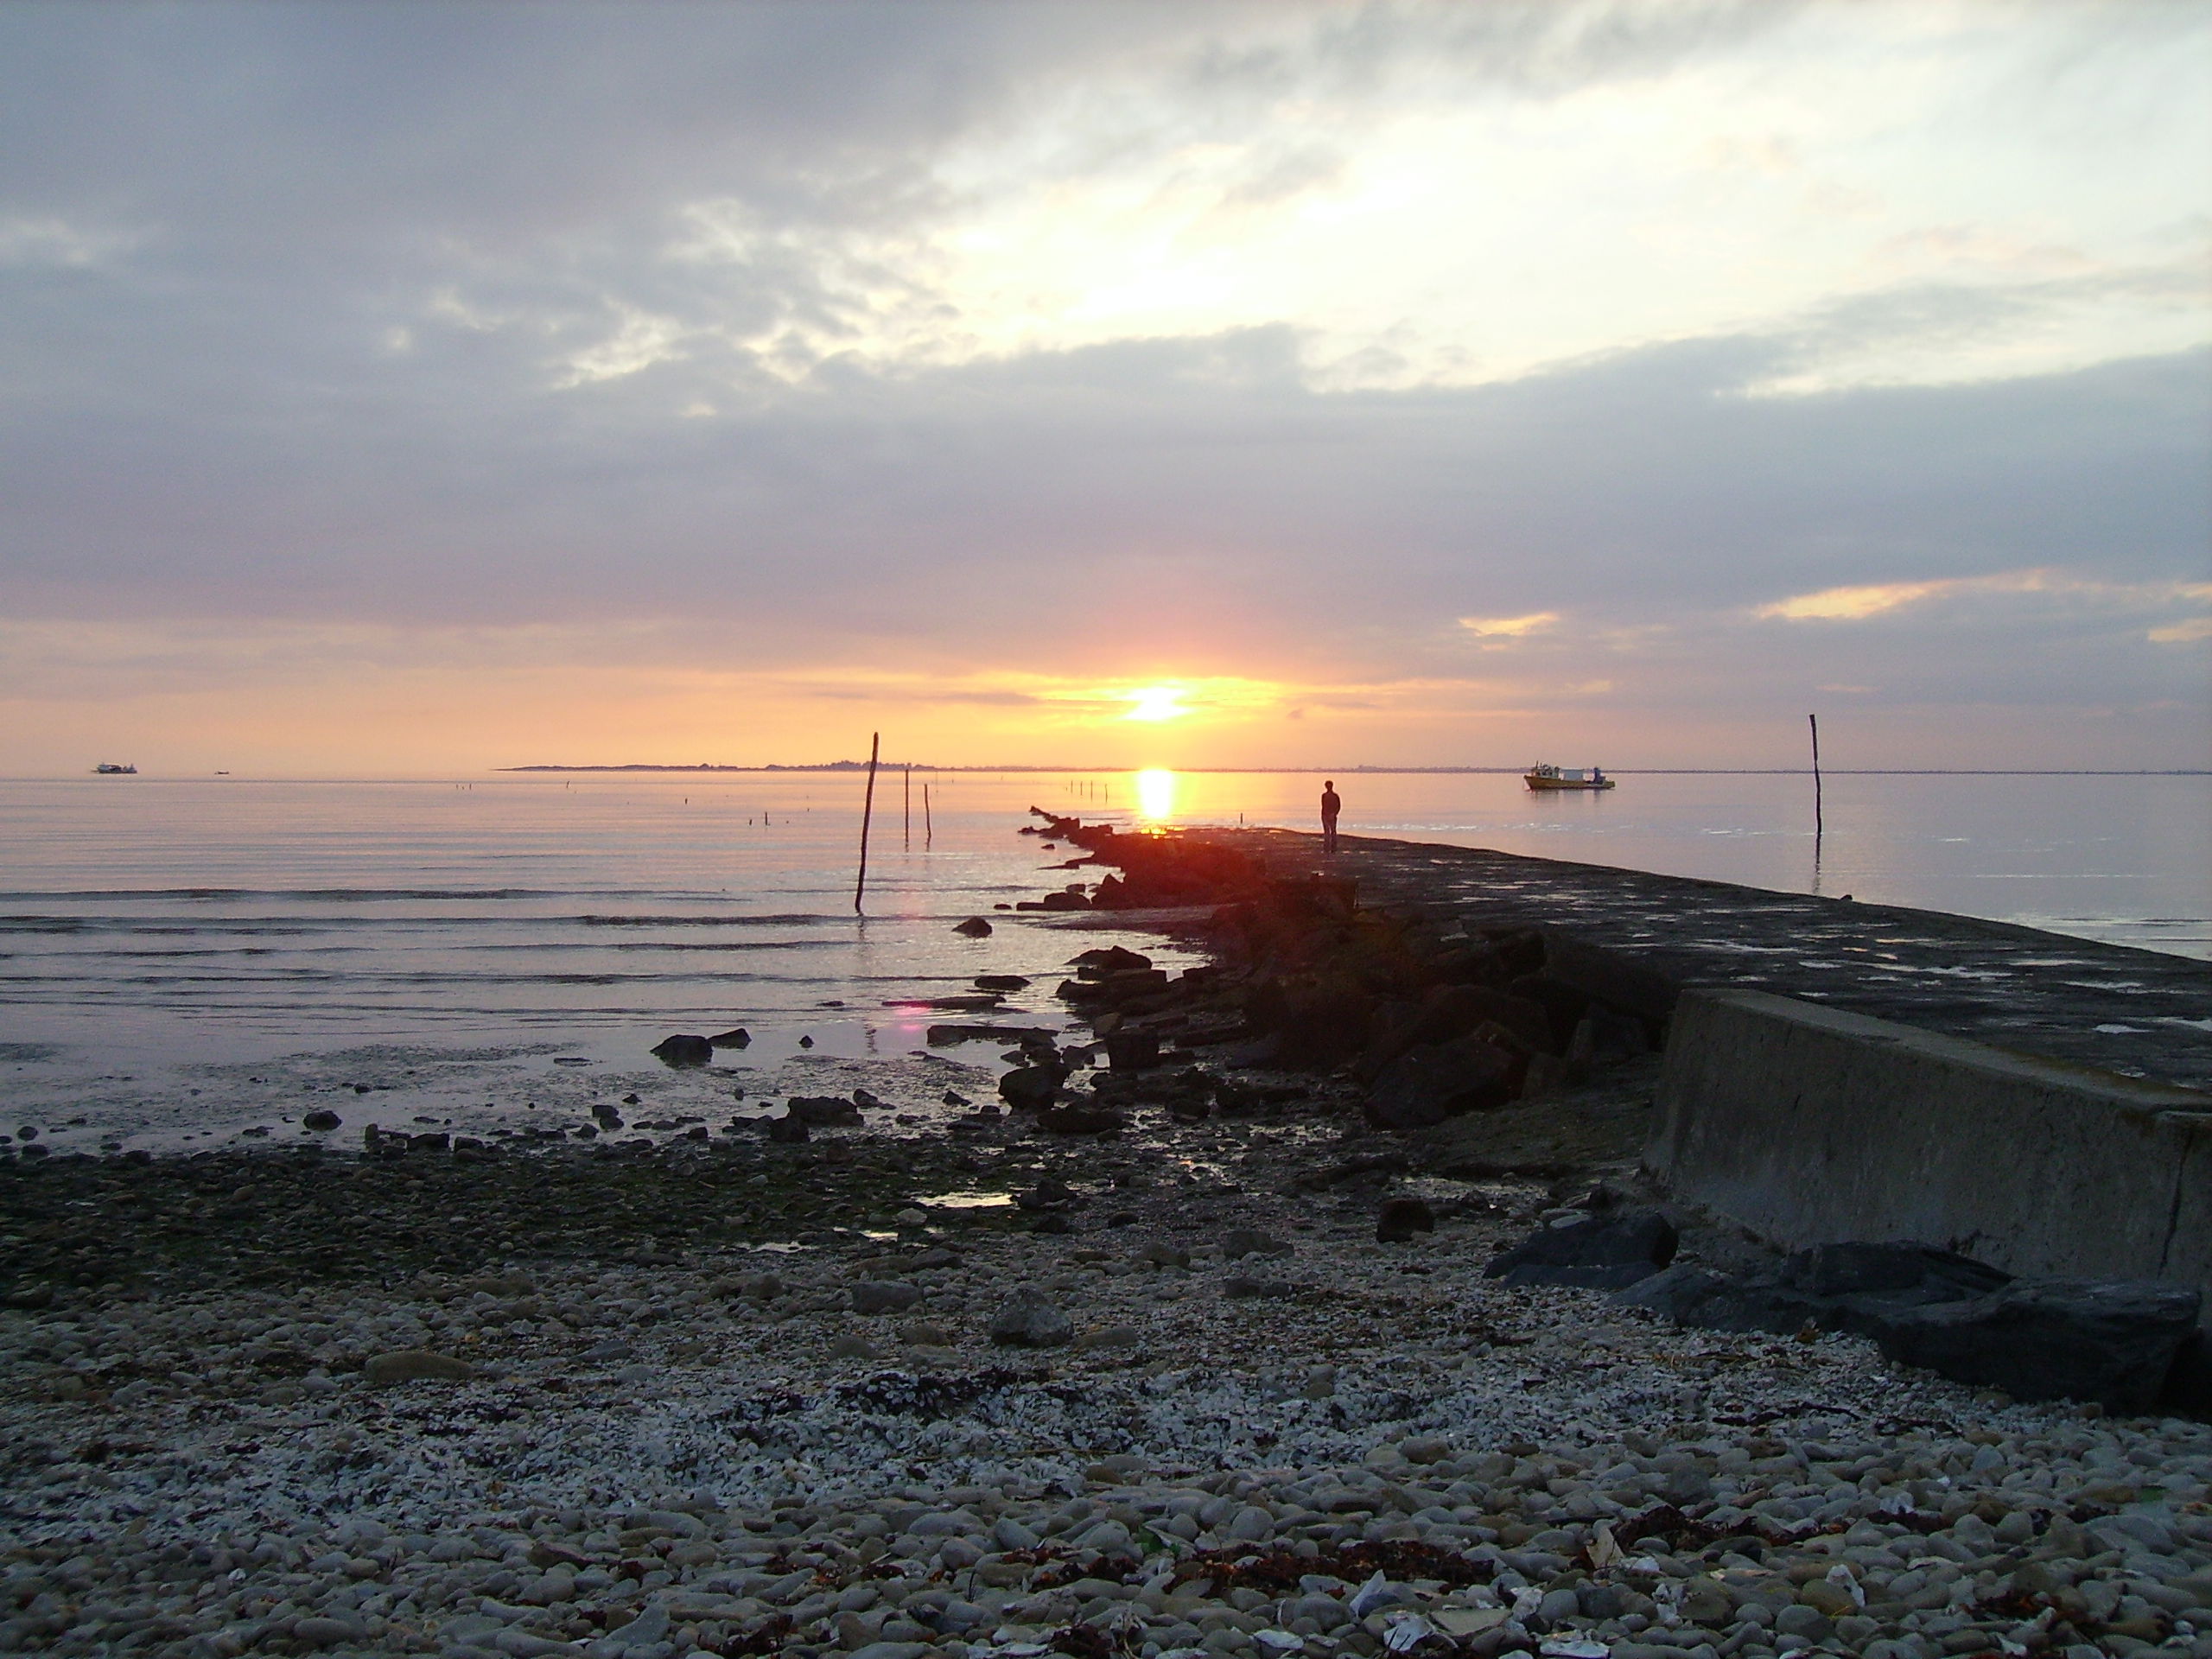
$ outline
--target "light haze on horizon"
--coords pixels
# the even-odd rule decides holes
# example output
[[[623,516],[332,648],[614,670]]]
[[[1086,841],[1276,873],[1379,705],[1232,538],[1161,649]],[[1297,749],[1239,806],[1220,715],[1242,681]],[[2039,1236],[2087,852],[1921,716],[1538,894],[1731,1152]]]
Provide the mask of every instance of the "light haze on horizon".
[[[1834,766],[2189,768],[2212,763],[2212,14],[2196,0],[2038,3],[887,4],[422,6],[13,5],[0,26],[0,774],[76,773],[111,759],[156,773],[428,774],[534,762],[804,763],[885,750],[949,766],[1796,766],[1814,709]]]

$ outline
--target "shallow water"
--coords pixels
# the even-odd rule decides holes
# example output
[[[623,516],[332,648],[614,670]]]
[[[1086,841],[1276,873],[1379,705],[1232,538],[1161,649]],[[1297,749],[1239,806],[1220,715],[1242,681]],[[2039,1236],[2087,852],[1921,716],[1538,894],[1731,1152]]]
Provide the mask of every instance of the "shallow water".
[[[169,1134],[231,1132],[329,1104],[354,1124],[480,1126],[488,1114],[536,1113],[536,1122],[644,1090],[652,1113],[728,1115],[734,1087],[753,1094],[896,1087],[908,1104],[941,1109],[946,1086],[989,1092],[996,1046],[970,1044],[923,1061],[926,1027],[979,1018],[1058,1026],[1052,989],[1093,936],[997,911],[1073,878],[1047,867],[1075,855],[1017,835],[1029,787],[952,779],[914,782],[910,835],[903,777],[880,785],[864,916],[853,912],[861,784],[847,777],[493,780],[461,784],[104,779],[0,786],[0,1069],[34,1122],[87,1117],[76,1137],[153,1145]],[[707,1074],[670,1074],[645,1053],[669,1032],[719,1033],[738,1026],[753,1033],[749,1048],[721,1050]],[[965,993],[978,973],[1023,975],[1037,983],[988,1016],[922,1007],[926,999]],[[993,937],[970,940],[953,925],[977,913],[995,919]],[[1152,945],[1165,962],[1189,953]]]
[[[1613,791],[1531,794],[1515,774],[1338,774],[1344,832],[1436,842],[1828,895],[2011,921],[2107,942],[2212,959],[2212,776],[1829,774],[1821,790],[1824,832],[1815,837],[1812,779],[1798,773],[1619,773]],[[1179,775],[1170,790],[1176,820],[1313,827],[1319,781],[1305,774]]]
[[[0,1066],[16,1111],[58,1145],[204,1140],[262,1124],[283,1135],[309,1107],[331,1104],[355,1126],[574,1121],[585,1105],[638,1091],[661,1121],[750,1110],[734,1093],[884,1091],[900,1111],[941,1111],[944,1089],[988,1093],[995,1046],[926,1052],[925,1027],[975,1016],[918,1007],[914,1000],[963,993],[980,972],[1034,979],[997,1017],[1058,1024],[1051,989],[1090,934],[995,910],[1071,879],[1052,867],[1072,854],[1015,834],[1028,804],[1121,822],[1310,825],[1319,779],[1310,774],[920,774],[880,782],[865,918],[852,912],[862,780],[849,774],[501,776],[460,782],[320,782],[135,778],[0,782]],[[1432,840],[2012,919],[2101,939],[2212,957],[2212,778],[1838,776],[1827,779],[1817,868],[1808,779],[1790,776],[1625,774],[1608,794],[1532,797],[1512,775],[1342,774],[1345,832]],[[698,1076],[664,1072],[645,1052],[662,1034],[738,1027],[755,1038]],[[973,913],[995,918],[989,939],[963,939],[951,926]]]

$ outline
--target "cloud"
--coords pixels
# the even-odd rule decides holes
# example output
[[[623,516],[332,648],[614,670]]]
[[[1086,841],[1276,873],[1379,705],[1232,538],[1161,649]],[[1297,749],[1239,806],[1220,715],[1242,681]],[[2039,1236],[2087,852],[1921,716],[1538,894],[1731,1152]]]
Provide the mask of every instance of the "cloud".
[[[2079,605],[2139,610],[2171,607],[2177,603],[2212,603],[2212,583],[2183,582],[2123,583],[2072,576],[2048,570],[2029,569],[1977,576],[1834,588],[1760,606],[1753,612],[1758,618],[1796,621],[1859,621],[1936,601],[2016,594],[2048,595]],[[2186,624],[2153,630],[2147,637],[2161,643],[2190,637]]]
[[[612,308],[621,319],[614,334],[571,355],[565,372],[553,382],[557,389],[569,389],[594,382],[619,378],[677,359],[686,331],[672,319],[649,315],[618,304]]]
[[[0,269],[48,267],[65,269],[93,267],[110,261],[134,246],[138,238],[131,233],[111,227],[94,228],[57,216],[0,215]]]
[[[2208,220],[2184,70],[2205,31],[2126,6],[2023,13],[1999,39],[1953,15],[1754,3],[1508,3],[664,8],[634,18],[587,8],[0,8],[0,312],[10,345],[0,423],[0,613],[48,636],[8,635],[7,685],[184,699],[325,687],[515,687],[549,710],[621,676],[677,699],[748,695],[799,721],[928,709],[977,745],[1120,718],[1131,688],[1185,686],[1192,714],[1154,735],[1302,726],[1419,751],[1511,709],[1757,710],[1825,684],[1873,685],[1878,707],[2202,706],[2190,596],[2212,528],[2201,254]],[[1821,189],[1858,192],[1853,216],[1807,204]],[[1468,677],[1471,639],[1513,674]]]
[[[1925,582],[1838,588],[1795,597],[1758,607],[1757,615],[1787,620],[1854,620],[1885,613],[1942,592],[1958,591],[1964,584],[1958,582]]]
[[[1479,637],[1491,638],[1519,638],[1549,629],[1560,620],[1558,612],[1546,611],[1514,617],[1499,618],[1465,617],[1459,618],[1459,625]]]
[[[2062,237],[2027,181],[2055,176],[2050,128],[2174,74],[2176,31],[2094,27],[2062,11],[2022,19],[1993,67],[1986,35],[1951,21],[1907,32],[1924,61],[1906,105],[1872,122],[1850,82],[1892,49],[1885,26],[1838,26],[1836,9],[1738,0],[1612,3],[1489,0],[1484,4],[667,7],[643,21],[584,8],[106,9],[14,8],[1,18],[0,143],[12,161],[0,215],[75,249],[95,223],[128,225],[132,273],[173,301],[171,340],[191,340],[201,290],[289,334],[309,321],[387,336],[444,294],[515,335],[544,387],[575,389],[671,359],[738,379],[792,382],[843,357],[898,367],[1283,323],[1299,331],[1309,377],[1340,386],[1481,383],[1585,356],[1837,310],[1777,386],[2017,373],[2203,337],[2196,246],[2148,248],[2145,223],[2172,224],[2202,197],[2138,188],[2117,220]],[[1862,232],[1762,193],[1774,160],[1878,175],[1896,200]],[[2119,166],[2144,179],[2187,120],[2139,90]],[[1945,166],[1992,180],[1971,222],[1914,143],[1940,133]],[[2032,123],[1985,83],[2067,62]],[[2084,271],[2073,288],[2023,291],[2018,276],[2053,274],[2050,249]],[[1714,156],[1756,162],[1715,188]],[[2095,188],[2069,179],[2068,207]]]
[[[2020,275],[2009,267],[2038,263],[2053,269],[2093,264],[2074,250],[2025,249],[1993,275],[1972,271],[1933,281],[1918,273],[1815,306],[1774,332],[1788,359],[1745,390],[1755,396],[1807,396],[1854,385],[1942,384],[2015,377],[2028,369],[2048,373],[2109,359],[2115,339],[2129,340],[2134,354],[2188,349],[2204,341],[2209,317],[2202,273],[2212,241],[2201,226],[2183,247],[2134,251],[2128,259],[2063,276]],[[1993,232],[1917,233],[1911,245],[1943,251],[1943,264],[1970,267],[1980,264],[1982,244],[2005,239]]]

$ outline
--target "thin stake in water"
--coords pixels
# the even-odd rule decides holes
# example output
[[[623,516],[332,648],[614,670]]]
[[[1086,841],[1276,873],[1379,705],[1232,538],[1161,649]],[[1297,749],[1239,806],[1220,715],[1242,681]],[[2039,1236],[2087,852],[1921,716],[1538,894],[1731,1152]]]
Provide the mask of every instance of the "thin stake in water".
[[[868,840],[880,746],[880,734],[872,734],[871,752],[864,803],[858,873],[855,898],[855,915],[862,914],[862,900],[865,887]]]
[[[904,810],[903,833],[904,845],[911,849],[912,808],[912,768],[909,763],[903,769],[903,806]]]
[[[933,842],[933,825],[931,817],[930,785],[925,781],[923,791],[923,802],[925,811],[925,849]]]
[[[1813,771],[1815,791],[1816,845],[1824,834],[1824,823],[1822,809],[1822,790],[1817,719],[1816,715],[1808,715],[1811,741]]]

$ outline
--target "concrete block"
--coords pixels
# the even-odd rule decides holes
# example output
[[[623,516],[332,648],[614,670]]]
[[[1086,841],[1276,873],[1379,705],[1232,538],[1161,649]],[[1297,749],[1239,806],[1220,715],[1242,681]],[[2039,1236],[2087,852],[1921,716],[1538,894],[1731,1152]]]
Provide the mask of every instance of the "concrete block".
[[[1646,1159],[1680,1198],[1725,1215],[1791,1249],[1847,1240],[1918,1240],[1947,1247],[2017,1274],[2159,1279],[2212,1288],[2212,1096],[2029,1056],[1763,992],[1686,990],[1674,1010],[1659,1093],[1661,1127]]]

